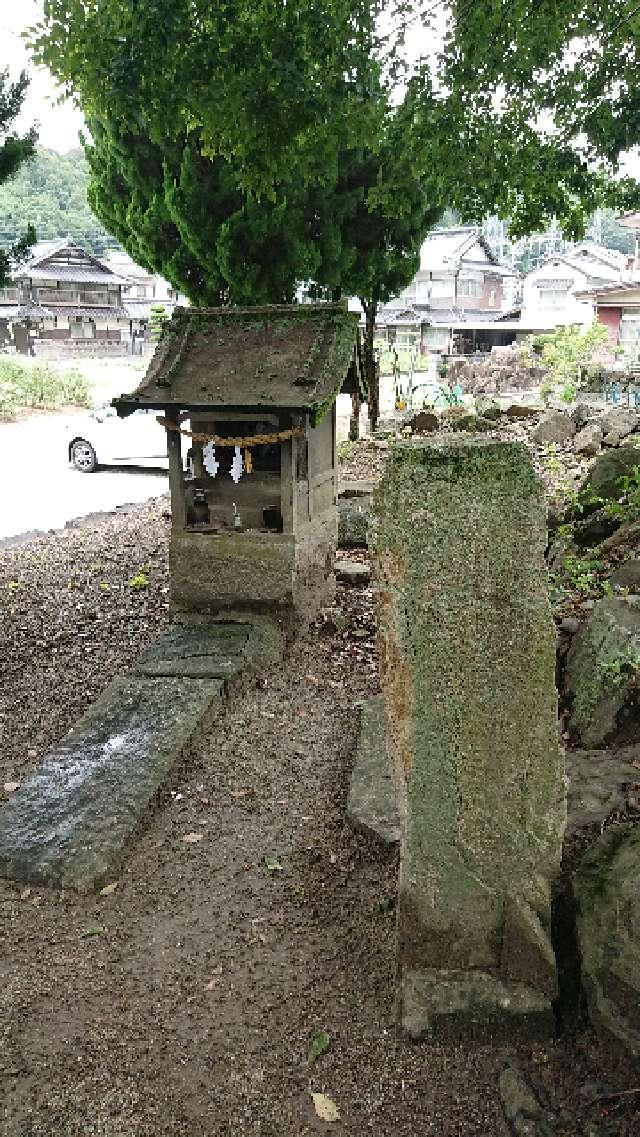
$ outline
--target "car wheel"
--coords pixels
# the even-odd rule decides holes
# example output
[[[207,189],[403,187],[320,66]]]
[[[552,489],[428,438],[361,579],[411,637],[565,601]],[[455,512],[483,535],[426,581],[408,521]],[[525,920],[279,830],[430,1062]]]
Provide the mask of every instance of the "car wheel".
[[[96,453],[92,445],[87,441],[83,439],[78,439],[73,442],[71,449],[71,460],[74,467],[80,472],[89,473],[94,471],[97,467],[97,460]]]

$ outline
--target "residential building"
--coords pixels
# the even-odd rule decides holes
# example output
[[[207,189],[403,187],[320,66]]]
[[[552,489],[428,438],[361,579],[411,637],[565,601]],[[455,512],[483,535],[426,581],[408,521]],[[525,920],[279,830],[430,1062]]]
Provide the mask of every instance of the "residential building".
[[[487,325],[499,320],[504,313],[506,297],[512,298],[512,285],[518,274],[498,261],[478,226],[466,226],[432,231],[421,246],[419,271],[404,291],[396,298],[381,308],[378,319],[379,334],[399,347],[416,349],[424,353],[430,350],[447,353],[457,350],[458,339],[466,332],[471,332],[476,324]],[[503,342],[504,336],[497,333],[497,342]],[[496,337],[486,337],[494,342]]]
[[[146,274],[125,255],[119,260],[117,255],[104,262],[68,238],[55,241],[43,241],[34,246],[28,261],[14,271],[10,284],[0,291],[0,340],[13,345],[19,352],[44,356],[123,355],[142,350],[153,303],[161,303],[170,312],[177,300],[169,296],[169,285],[152,283],[147,294]],[[156,287],[159,293],[157,301],[154,294]]]
[[[534,330],[548,330],[560,326],[576,324],[585,327],[591,323],[594,317],[592,290],[597,287],[620,282],[629,276],[628,257],[619,251],[585,242],[560,255],[551,257],[524,277],[520,320],[524,327]]]
[[[615,353],[627,362],[640,363],[640,281],[635,281],[624,281],[603,285],[586,290],[579,298],[590,305],[598,321],[607,328],[610,348],[621,349]]]

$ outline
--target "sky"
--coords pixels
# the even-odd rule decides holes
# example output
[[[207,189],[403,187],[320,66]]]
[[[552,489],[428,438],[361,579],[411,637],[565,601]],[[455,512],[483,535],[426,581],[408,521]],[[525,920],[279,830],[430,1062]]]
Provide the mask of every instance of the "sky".
[[[30,61],[27,49],[21,38],[21,33],[38,21],[41,10],[41,0],[0,0],[0,67],[8,66],[12,78],[16,78],[22,69],[27,69],[31,76],[31,84],[17,126],[20,131],[26,130],[35,122],[39,123],[40,144],[63,153],[78,146],[78,132],[83,126],[83,117],[68,99],[63,105],[56,105],[60,93],[48,71],[43,68],[34,68]]]

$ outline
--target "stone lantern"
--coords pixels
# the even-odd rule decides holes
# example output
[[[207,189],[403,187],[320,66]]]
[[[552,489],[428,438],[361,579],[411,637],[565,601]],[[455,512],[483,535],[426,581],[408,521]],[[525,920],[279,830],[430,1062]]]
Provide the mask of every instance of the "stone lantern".
[[[142,408],[155,408],[167,433],[172,519],[170,550],[171,610],[218,615],[233,609],[292,612],[307,619],[331,599],[334,588],[333,564],[337,538],[336,397],[341,392],[363,391],[357,315],[333,304],[211,309],[177,308],[163,335],[143,381],[134,393],[113,400],[120,417]]]

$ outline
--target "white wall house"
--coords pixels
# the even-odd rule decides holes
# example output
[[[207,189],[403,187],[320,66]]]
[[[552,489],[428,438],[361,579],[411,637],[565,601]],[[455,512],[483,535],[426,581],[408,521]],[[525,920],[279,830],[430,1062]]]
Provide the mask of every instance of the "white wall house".
[[[521,321],[524,326],[540,330],[575,324],[586,327],[593,321],[595,314],[594,302],[588,292],[596,286],[616,283],[628,277],[627,257],[621,252],[586,243],[577,246],[569,253],[549,258],[525,276],[523,283]]]

